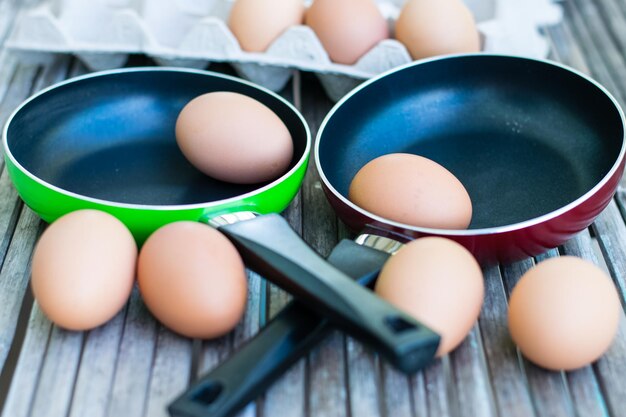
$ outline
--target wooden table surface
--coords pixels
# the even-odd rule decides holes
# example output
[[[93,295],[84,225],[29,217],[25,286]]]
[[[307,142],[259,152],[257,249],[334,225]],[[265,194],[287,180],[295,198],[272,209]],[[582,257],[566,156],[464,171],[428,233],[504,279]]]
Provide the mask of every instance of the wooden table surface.
[[[0,407],[4,417],[46,416],[99,417],[166,416],[165,406],[193,380],[209,370],[247,340],[290,299],[287,295],[251,272],[249,302],[245,317],[233,333],[214,341],[194,341],[177,336],[156,323],[135,291],[125,309],[106,325],[89,332],[68,332],[51,325],[34,302],[28,285],[32,248],[45,225],[18,197],[0,161],[0,380]],[[398,373],[357,342],[336,331],[240,414],[249,417],[306,416],[520,416],[626,416],[626,321],[622,320],[620,331],[610,351],[592,365],[571,373],[545,372],[522,358],[509,338],[506,320],[507,297],[516,280],[539,259],[529,259],[509,265],[485,268],[486,298],[479,321],[460,348],[411,378]],[[564,23],[544,30],[552,45],[551,58],[588,73],[607,87],[622,104],[626,95],[626,0],[569,0],[562,2],[565,13]],[[626,289],[626,193],[620,188],[616,198],[592,226],[559,249],[548,252],[540,259],[567,254],[581,256],[607,268],[620,291],[623,303]],[[88,71],[78,60],[62,54],[45,63],[34,63],[4,51],[0,55],[0,123],[4,123],[11,111],[26,97],[48,85]],[[283,215],[319,253],[327,255],[338,240],[349,235],[326,202],[314,166],[310,167],[300,194]],[[281,94],[296,103],[314,132],[331,105],[314,76],[298,72]],[[0,0],[0,47],[10,29],[20,2],[12,0]],[[133,57],[128,65],[152,65],[146,57]],[[211,69],[233,73],[227,65],[213,65]]]

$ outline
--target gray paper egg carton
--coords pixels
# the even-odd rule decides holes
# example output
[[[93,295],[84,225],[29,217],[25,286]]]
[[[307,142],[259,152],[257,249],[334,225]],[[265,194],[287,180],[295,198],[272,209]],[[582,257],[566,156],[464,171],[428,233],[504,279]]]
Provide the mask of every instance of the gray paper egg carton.
[[[403,45],[395,39],[384,40],[350,66],[333,63],[313,31],[308,27],[302,25],[291,27],[275,40],[264,53],[250,53],[242,51],[237,40],[226,24],[234,0],[41,0],[20,12],[7,43],[8,48],[35,56],[39,53],[73,53],[94,71],[123,66],[129,54],[142,53],[151,57],[160,65],[205,68],[212,62],[231,62],[240,76],[275,91],[282,89],[292,76],[294,69],[315,72],[330,98],[336,100],[363,80],[397,66],[410,62],[411,58]],[[540,26],[557,23],[561,18],[561,9],[550,0],[464,0],[476,18],[485,51],[540,57],[546,57],[549,46],[538,31]],[[392,29],[404,0],[378,0],[377,4]]]

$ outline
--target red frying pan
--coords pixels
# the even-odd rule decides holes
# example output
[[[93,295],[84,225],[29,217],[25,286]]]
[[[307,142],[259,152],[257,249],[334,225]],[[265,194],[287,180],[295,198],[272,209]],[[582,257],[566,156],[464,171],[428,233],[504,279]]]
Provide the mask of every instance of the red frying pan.
[[[574,70],[554,62],[507,56],[477,54],[444,57],[413,63],[366,82],[341,100],[328,114],[319,131],[315,151],[315,161],[328,199],[339,217],[353,230],[367,230],[392,237],[397,233],[412,238],[435,235],[455,240],[465,246],[482,262],[505,262],[539,254],[564,242],[591,224],[612,199],[624,169],[624,115],[616,100],[598,83]],[[411,153],[434,160],[452,172],[464,185],[472,199],[473,217],[468,230],[432,229],[403,224],[381,217],[354,204],[348,198],[348,188],[356,172],[369,161],[381,155],[398,152]],[[411,181],[405,177],[396,181]]]

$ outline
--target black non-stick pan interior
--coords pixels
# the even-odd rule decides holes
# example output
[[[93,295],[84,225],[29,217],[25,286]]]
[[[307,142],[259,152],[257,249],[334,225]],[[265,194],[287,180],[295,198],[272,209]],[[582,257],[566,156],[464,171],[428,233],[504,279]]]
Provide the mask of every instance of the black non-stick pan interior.
[[[595,84],[566,69],[539,61],[515,59],[501,56],[470,57],[436,60],[404,69],[384,77],[356,92],[341,105],[327,122],[319,146],[319,163],[324,174],[335,189],[346,197],[351,180],[359,169],[370,160],[387,153],[406,152],[421,155],[436,161],[452,172],[465,186],[471,197],[474,211],[470,228],[486,228],[518,223],[556,210],[584,195],[606,176],[618,159],[624,134],[616,105]],[[389,181],[408,182],[408,178],[390,178]]]
[[[217,75],[200,72],[162,69],[146,70],[139,69],[83,78],[53,89],[27,103],[14,117],[7,133],[9,148],[18,162],[37,177],[60,188],[86,196],[117,202],[137,204],[176,205],[203,203],[237,196],[254,190],[264,185],[234,185],[215,180],[202,174],[185,159],[176,145],[174,131],[176,118],[184,105],[196,96],[213,91],[232,91],[245,94],[260,101],[272,109],[287,125],[294,141],[294,155],[292,167],[301,159],[306,148],[306,132],[297,116],[284,102],[250,85]]]

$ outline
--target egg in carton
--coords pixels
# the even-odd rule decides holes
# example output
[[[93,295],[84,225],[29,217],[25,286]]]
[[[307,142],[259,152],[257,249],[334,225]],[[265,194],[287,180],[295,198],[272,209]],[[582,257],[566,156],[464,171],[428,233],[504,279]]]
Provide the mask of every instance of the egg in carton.
[[[312,29],[303,25],[292,26],[284,32],[262,53],[243,52],[237,40],[226,24],[233,4],[231,0],[55,0],[44,0],[20,12],[7,43],[12,50],[73,53],[92,70],[101,70],[123,66],[129,54],[143,53],[151,57],[160,65],[205,68],[212,62],[231,62],[240,76],[275,91],[281,90],[292,76],[294,69],[315,72],[330,98],[336,100],[363,80],[412,60],[403,44],[394,39],[383,40],[359,59],[354,65],[343,65],[332,62]],[[557,23],[561,18],[561,9],[550,0],[463,0],[475,16],[485,51],[545,58],[550,48],[538,30],[540,26]],[[392,34],[395,21],[405,0],[377,0],[377,5],[389,23]]]

